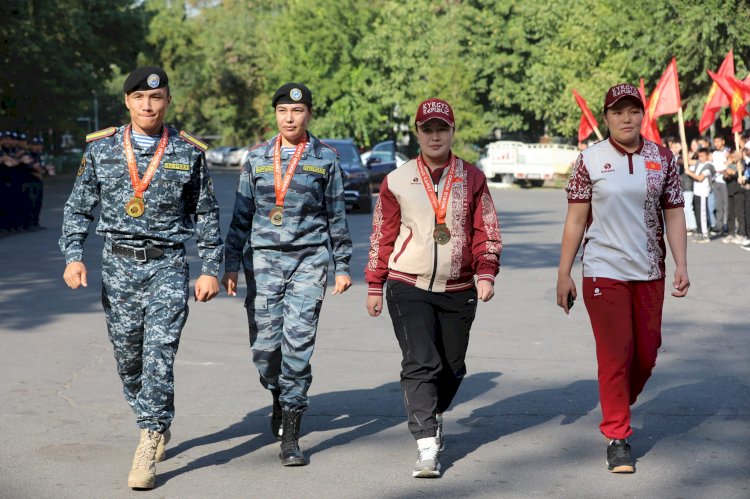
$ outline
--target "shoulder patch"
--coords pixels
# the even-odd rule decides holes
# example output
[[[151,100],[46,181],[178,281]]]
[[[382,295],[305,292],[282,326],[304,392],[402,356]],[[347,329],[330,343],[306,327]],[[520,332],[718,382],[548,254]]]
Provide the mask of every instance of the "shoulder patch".
[[[182,130],[179,135],[182,139],[204,152],[208,149],[208,145],[201,141],[197,139],[188,133]]]
[[[103,138],[111,136],[116,133],[117,129],[116,127],[110,127],[105,129],[104,129],[91,133],[86,136],[86,142],[91,142]]]

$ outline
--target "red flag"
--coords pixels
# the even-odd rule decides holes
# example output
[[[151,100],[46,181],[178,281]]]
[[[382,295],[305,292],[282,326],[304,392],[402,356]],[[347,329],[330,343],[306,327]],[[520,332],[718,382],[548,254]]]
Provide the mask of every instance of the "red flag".
[[[724,92],[720,91],[716,82],[712,82],[712,84],[703,111],[699,124],[699,133],[704,134],[707,129],[715,122],[717,113],[722,107],[729,106],[730,102],[728,98]],[[718,74],[725,77],[730,77],[734,78],[735,74],[733,58],[733,52],[731,49],[726,56],[719,69]]]
[[[582,142],[591,135],[595,128],[598,128],[598,124],[592,113],[588,107],[584,98],[578,94],[574,88],[572,91],[576,101],[582,112],[578,133],[578,142]]]
[[[645,86],[643,78],[641,78],[639,90],[644,104],[644,115],[641,127],[641,134],[645,139],[650,140],[656,143],[662,143],[658,129],[656,118],[652,117],[650,111],[649,101],[646,96]]]
[[[654,118],[662,115],[679,113],[678,112],[681,107],[681,101],[676,63],[676,59],[673,58],[657,84],[657,85],[649,100],[649,107],[650,115]]]
[[[709,70],[708,74],[718,85],[721,90],[729,98],[733,124],[732,128],[732,132],[742,132],[742,119],[748,114],[747,105],[750,100],[750,78],[746,78],[744,82],[740,81],[733,77],[730,78],[719,75]]]

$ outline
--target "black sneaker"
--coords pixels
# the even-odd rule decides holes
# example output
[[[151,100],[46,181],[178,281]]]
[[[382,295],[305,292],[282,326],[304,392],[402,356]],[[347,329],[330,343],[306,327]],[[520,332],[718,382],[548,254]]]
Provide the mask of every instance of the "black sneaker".
[[[607,448],[607,461],[608,471],[615,473],[634,473],[635,469],[633,461],[631,457],[631,450],[630,446],[626,440],[619,440],[615,439],[610,441]]]

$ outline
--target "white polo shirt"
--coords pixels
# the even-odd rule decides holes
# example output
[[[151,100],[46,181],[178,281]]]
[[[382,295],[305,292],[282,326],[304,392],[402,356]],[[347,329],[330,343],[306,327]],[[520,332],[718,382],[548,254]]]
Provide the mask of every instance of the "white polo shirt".
[[[569,203],[581,202],[590,204],[588,225],[584,239],[583,272],[584,277],[603,277],[627,281],[647,281],[665,278],[665,255],[663,209],[683,208],[684,202],[676,161],[671,151],[653,142],[641,138],[641,146],[633,153],[628,153],[609,139],[601,141],[583,151],[578,157],[567,187]]]

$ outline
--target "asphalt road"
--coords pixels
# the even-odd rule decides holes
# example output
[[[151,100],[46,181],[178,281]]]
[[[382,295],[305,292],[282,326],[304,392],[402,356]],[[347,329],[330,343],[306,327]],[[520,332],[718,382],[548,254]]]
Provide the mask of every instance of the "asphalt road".
[[[750,330],[747,305],[750,253],[720,242],[689,246],[690,293],[686,299],[666,298],[663,333],[664,343],[654,375],[634,408],[636,475],[613,475],[605,472],[605,443],[598,431],[599,418],[593,338],[582,302],[566,318],[554,303],[555,272],[565,205],[564,192],[552,189],[493,189],[505,246],[494,301],[479,306],[467,359],[469,373],[446,420],[447,448],[442,458],[444,476],[434,481],[411,478],[416,446],[406,428],[398,380],[400,356],[387,314],[375,320],[366,315],[363,269],[368,247],[370,215],[352,215],[349,220],[354,243],[354,287],[343,296],[328,296],[323,307],[313,365],[310,409],[303,420],[301,444],[311,461],[308,467],[283,468],[278,461],[278,445],[269,434],[270,395],[262,389],[251,361],[242,299],[222,295],[208,304],[192,304],[176,363],[176,414],[166,461],[159,464],[156,488],[149,493],[128,490],[125,482],[139,434],[132,414],[123,399],[100,305],[100,238],[92,234],[85,248],[90,287],[71,292],[62,281],[64,262],[57,247],[63,204],[73,182],[67,177],[48,181],[42,221],[47,230],[0,238],[0,433],[0,497],[37,498],[126,497],[223,497],[408,498],[413,497],[750,498]],[[230,221],[236,173],[215,172],[224,229]],[[199,266],[195,246],[189,248],[194,279]]]

